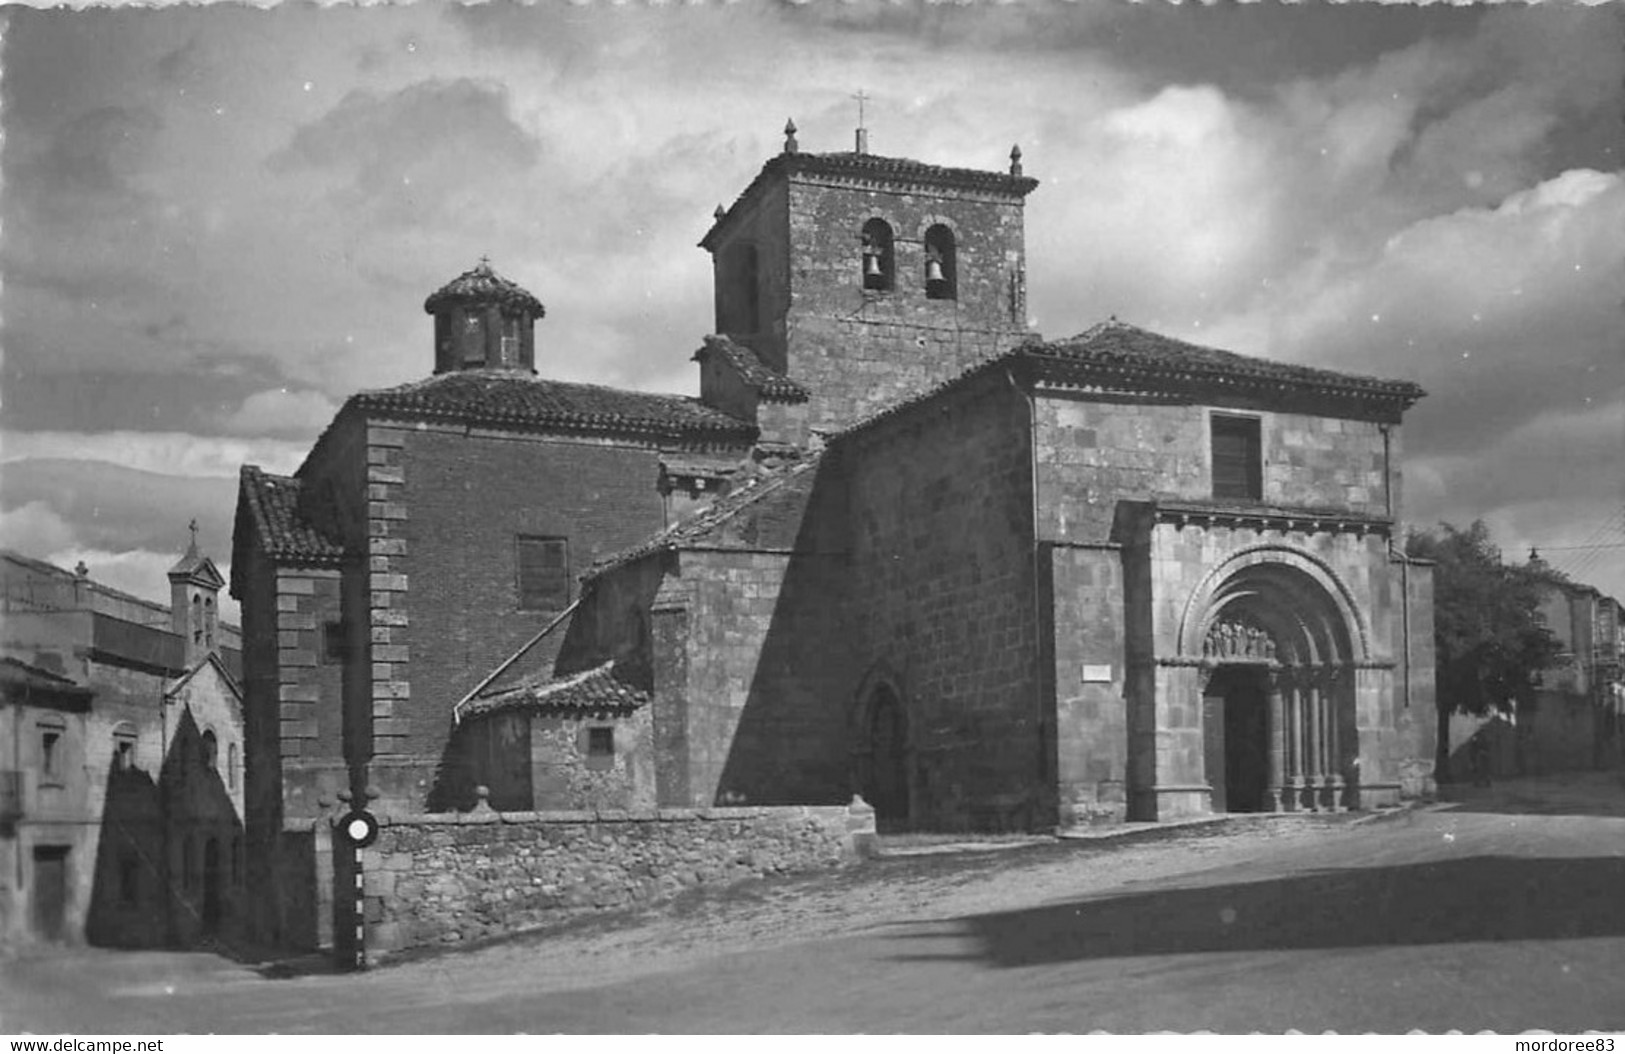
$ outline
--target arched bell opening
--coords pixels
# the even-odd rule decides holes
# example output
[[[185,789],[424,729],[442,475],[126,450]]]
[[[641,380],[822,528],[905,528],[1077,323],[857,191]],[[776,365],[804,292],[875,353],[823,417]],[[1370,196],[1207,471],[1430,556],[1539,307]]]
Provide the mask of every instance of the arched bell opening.
[[[1341,810],[1358,756],[1351,664],[1356,658],[1349,622],[1335,596],[1305,570],[1284,563],[1260,562],[1239,568],[1216,587],[1202,617],[1187,628],[1186,645],[1199,653],[1201,666],[1204,760],[1215,812]]]

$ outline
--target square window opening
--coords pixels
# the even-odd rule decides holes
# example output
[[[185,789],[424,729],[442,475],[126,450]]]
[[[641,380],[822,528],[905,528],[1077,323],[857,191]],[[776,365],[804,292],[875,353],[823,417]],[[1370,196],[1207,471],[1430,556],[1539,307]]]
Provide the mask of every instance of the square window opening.
[[[1260,422],[1258,418],[1215,415],[1211,419],[1212,481],[1214,498],[1253,501],[1262,501],[1262,455]]]
[[[614,731],[613,727],[592,727],[587,730],[587,762],[589,769],[602,770],[613,767],[615,754]]]
[[[522,535],[518,537],[517,576],[518,608],[522,611],[550,612],[563,610],[570,602],[570,583],[567,544],[564,538]]]

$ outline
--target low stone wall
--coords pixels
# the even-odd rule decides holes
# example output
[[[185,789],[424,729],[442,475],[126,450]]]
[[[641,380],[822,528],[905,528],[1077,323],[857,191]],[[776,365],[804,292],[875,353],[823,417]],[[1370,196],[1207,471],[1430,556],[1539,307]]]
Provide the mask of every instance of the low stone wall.
[[[656,902],[693,887],[719,887],[755,877],[835,868],[869,855],[874,835],[873,810],[859,800],[848,806],[664,809],[640,813],[599,811],[497,813],[486,808],[467,813],[381,816],[379,838],[362,852],[368,954],[374,958],[411,947],[450,944],[511,932],[588,913]]]

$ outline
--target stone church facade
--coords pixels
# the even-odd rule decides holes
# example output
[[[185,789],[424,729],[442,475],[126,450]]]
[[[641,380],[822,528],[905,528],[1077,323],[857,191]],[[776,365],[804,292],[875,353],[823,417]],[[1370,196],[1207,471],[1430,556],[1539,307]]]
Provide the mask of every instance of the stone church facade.
[[[308,830],[343,793],[386,811],[469,809],[481,788],[498,810],[842,804],[860,792],[887,828],[1005,830],[1239,811],[1371,808],[1424,792],[1434,759],[1430,571],[1401,557],[1401,415],[1423,393],[1414,385],[1262,360],[1181,342],[1111,319],[1072,339],[1046,342],[1026,330],[1024,200],[1036,187],[1014,151],[1007,172],[967,171],[857,152],[804,154],[790,130],[785,145],[701,240],[715,263],[715,330],[699,347],[700,397],[667,396],[546,380],[541,302],[482,263],[431,296],[434,373],[422,381],[352,396],[291,478],[243,468],[231,585],[243,605],[249,876],[281,910],[269,930],[296,928]]]

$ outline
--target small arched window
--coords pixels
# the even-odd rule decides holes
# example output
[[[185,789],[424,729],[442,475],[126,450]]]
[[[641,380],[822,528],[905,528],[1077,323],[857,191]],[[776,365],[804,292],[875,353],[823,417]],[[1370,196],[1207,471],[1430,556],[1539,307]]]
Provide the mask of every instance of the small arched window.
[[[131,722],[120,722],[113,731],[114,749],[114,768],[118,771],[132,771],[137,763],[137,752],[138,732]]]
[[[202,734],[202,764],[206,771],[216,771],[218,760],[218,745],[216,735],[211,729]]]
[[[862,231],[862,286],[867,291],[889,291],[895,288],[895,264],[893,231],[889,224],[878,218],[872,218],[864,224]]]
[[[215,601],[211,598],[206,598],[204,605],[204,634],[206,647],[212,649],[214,645],[215,615]]]
[[[929,299],[948,300],[957,299],[957,268],[955,240],[952,230],[938,223],[927,230],[924,238],[925,256],[925,282],[926,294]]]
[[[516,316],[504,315],[502,322],[502,331],[500,345],[500,365],[506,367],[518,365],[520,354],[520,319]]]
[[[203,634],[203,617],[202,598],[200,594],[194,594],[192,601],[192,632],[194,643],[201,643]]]
[[[237,790],[238,768],[238,746],[234,743],[229,743],[227,757],[228,758],[227,771],[228,789]]]

